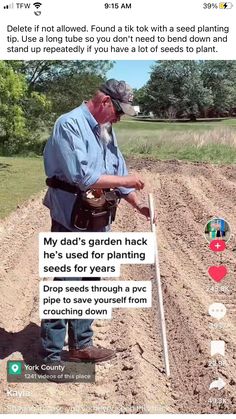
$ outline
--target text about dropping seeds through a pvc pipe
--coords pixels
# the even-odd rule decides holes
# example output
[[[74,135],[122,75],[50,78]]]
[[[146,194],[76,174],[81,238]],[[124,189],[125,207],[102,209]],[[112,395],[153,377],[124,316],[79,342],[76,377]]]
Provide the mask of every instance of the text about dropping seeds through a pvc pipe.
[[[112,318],[112,308],[149,308],[152,304],[152,286],[151,281],[91,281],[87,282],[83,281],[42,281],[40,284],[40,319],[55,319],[59,318],[68,319],[87,318],[102,319],[108,319]]]

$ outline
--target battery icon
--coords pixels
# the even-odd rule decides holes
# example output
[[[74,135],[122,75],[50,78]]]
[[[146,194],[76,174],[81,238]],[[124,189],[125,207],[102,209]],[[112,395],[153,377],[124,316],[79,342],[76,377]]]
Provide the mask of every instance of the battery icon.
[[[233,6],[234,5],[230,2],[221,2],[223,3],[219,3],[219,8],[222,9],[231,9]]]

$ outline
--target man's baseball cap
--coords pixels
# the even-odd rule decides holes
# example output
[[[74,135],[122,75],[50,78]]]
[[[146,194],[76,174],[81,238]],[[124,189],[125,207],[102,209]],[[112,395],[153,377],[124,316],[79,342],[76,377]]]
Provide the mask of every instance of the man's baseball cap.
[[[110,79],[100,86],[99,90],[105,94],[111,97],[111,99],[118,101],[121,108],[124,113],[131,116],[135,116],[137,114],[136,113],[132,105],[133,99],[133,91],[131,87],[124,81],[118,81],[114,79]]]

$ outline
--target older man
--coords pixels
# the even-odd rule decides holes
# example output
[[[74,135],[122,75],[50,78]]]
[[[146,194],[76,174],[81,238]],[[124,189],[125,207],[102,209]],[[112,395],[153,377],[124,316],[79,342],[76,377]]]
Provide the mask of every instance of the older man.
[[[76,198],[73,192],[73,187],[82,192],[90,190],[113,189],[118,189],[122,197],[143,215],[149,218],[149,208],[141,204],[138,199],[135,190],[142,190],[145,184],[138,176],[128,175],[126,164],[120,151],[111,124],[118,122],[123,114],[136,115],[132,104],[133,96],[131,87],[124,82],[112,79],[104,83],[92,99],[66,114],[62,116],[56,121],[52,135],[46,145],[44,153],[45,170],[48,178],[53,180],[45,196],[44,203],[50,210],[53,232],[65,232],[78,231],[71,219]],[[92,341],[93,332],[91,326],[93,320],[83,319],[67,320],[42,320],[42,334],[41,332],[44,361],[59,361],[64,343],[67,322],[68,322],[69,344],[69,361],[83,361],[99,362],[109,360],[115,356],[115,352],[110,349],[95,347]],[[53,278],[57,280],[79,280],[98,279],[100,278]],[[109,223],[101,228],[93,229],[93,231],[108,231]]]

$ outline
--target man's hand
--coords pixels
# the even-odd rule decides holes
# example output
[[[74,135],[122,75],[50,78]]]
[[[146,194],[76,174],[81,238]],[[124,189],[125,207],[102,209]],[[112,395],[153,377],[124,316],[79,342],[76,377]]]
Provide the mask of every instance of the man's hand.
[[[136,208],[139,212],[139,213],[143,215],[149,220],[150,220],[150,212],[149,207],[146,206],[142,204],[138,204],[136,207]],[[156,224],[157,220],[157,214],[155,210],[155,212],[153,222],[154,223]]]
[[[124,182],[122,186],[129,188],[135,188],[137,190],[142,190],[144,187],[144,183],[138,176],[132,175],[128,175],[123,177]]]
[[[135,191],[131,192],[128,195],[124,196],[124,199],[141,214],[147,218],[148,219],[150,219],[150,212],[149,207],[140,202],[137,195]],[[155,210],[155,212],[153,221],[156,225],[157,218],[157,214]]]

